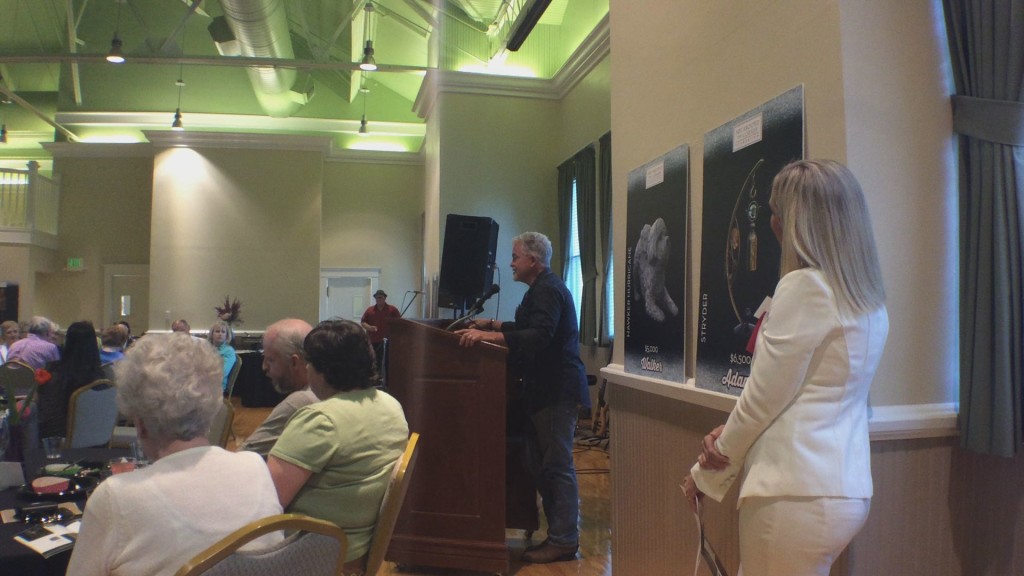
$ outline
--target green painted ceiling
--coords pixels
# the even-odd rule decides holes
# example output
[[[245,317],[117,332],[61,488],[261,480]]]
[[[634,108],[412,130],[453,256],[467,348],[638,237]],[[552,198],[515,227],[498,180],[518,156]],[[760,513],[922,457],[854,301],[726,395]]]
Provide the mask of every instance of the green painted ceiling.
[[[262,104],[241,58],[220,55],[208,29],[216,17],[223,16],[229,1],[206,0],[193,7],[192,0],[0,0],[0,87],[14,93],[13,103],[0,104],[0,119],[8,129],[8,144],[0,144],[0,164],[47,156],[40,144],[65,139],[47,120],[55,122],[83,141],[145,141],[141,131],[169,129],[179,98],[178,78],[185,82],[179,97],[186,130],[331,135],[339,147],[354,147],[360,119],[365,112],[373,139],[405,151],[417,151],[422,142],[423,122],[412,109],[426,70],[433,69],[552,78],[608,12],[608,0],[553,0],[519,52],[505,52],[504,66],[498,67],[492,59],[507,36],[506,12],[514,13],[534,0],[373,0],[369,23],[365,23],[367,0],[229,0],[240,5],[265,4],[285,24],[293,56],[272,61],[282,69],[297,70],[289,96],[311,95],[307,102],[273,110]],[[381,70],[365,74],[357,69],[367,30]],[[128,61],[117,66],[103,60],[116,29]]]

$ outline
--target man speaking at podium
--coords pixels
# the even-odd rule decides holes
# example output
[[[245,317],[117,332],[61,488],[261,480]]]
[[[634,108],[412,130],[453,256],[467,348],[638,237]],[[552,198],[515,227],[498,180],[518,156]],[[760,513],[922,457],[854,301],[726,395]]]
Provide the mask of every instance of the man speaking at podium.
[[[523,377],[525,406],[528,414],[525,463],[534,477],[543,501],[543,509],[548,522],[548,536],[542,543],[528,548],[522,557],[525,562],[544,563],[575,559],[579,541],[579,495],[572,455],[573,440],[579,406],[589,406],[585,369],[580,358],[578,326],[573,299],[563,281],[550,270],[551,243],[545,235],[535,232],[526,232],[514,238],[511,264],[513,279],[529,286],[512,322],[478,319],[472,320],[472,328],[457,331],[462,346],[472,346],[480,340],[508,346],[510,359]]]

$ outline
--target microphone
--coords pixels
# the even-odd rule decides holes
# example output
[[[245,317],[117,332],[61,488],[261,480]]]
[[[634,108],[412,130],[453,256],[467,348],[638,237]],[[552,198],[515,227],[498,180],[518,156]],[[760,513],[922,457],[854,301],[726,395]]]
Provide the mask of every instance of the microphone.
[[[482,312],[484,303],[492,296],[500,291],[500,288],[498,284],[492,284],[487,290],[468,311],[465,315],[457,319],[446,327],[446,330],[450,331],[454,330],[466,320]]]
[[[484,303],[494,295],[500,291],[500,286],[497,284],[492,284],[485,292],[476,302],[471,309],[471,311],[475,311],[476,314],[482,311]]]

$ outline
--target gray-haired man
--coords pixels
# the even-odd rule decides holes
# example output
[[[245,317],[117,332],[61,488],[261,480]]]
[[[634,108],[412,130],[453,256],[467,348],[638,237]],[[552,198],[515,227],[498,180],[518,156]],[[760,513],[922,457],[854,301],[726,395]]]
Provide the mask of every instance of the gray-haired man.
[[[263,339],[264,357],[262,367],[277,392],[289,395],[274,408],[269,416],[246,440],[240,447],[240,450],[254,451],[266,458],[276,442],[288,421],[295,411],[304,406],[319,401],[309,388],[306,375],[306,361],[303,349],[303,341],[312,328],[309,323],[298,319],[285,319],[274,323],[266,329]]]

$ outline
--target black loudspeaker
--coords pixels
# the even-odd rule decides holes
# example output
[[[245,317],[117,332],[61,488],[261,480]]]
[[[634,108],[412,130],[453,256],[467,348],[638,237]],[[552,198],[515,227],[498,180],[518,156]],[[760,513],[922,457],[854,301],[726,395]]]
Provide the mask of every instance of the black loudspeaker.
[[[492,218],[448,214],[446,221],[438,293],[438,307],[463,310],[484,293],[492,284],[498,236],[498,225]]]

